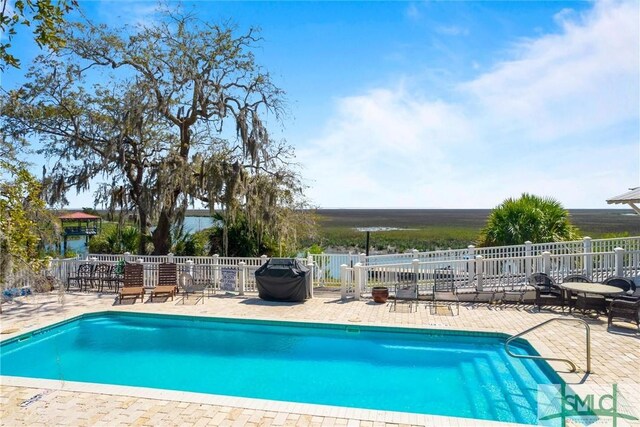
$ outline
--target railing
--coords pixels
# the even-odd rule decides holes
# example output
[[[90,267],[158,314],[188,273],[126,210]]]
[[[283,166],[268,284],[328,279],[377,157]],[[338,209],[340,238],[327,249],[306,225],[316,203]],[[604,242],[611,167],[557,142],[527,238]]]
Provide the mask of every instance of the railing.
[[[316,279],[319,284],[330,285],[340,285],[340,265],[345,264],[351,268],[358,262],[363,265],[383,265],[395,263],[409,263],[416,258],[420,261],[446,261],[474,259],[478,255],[486,259],[495,259],[516,258],[530,256],[538,256],[545,252],[549,252],[555,255],[579,256],[592,253],[613,252],[615,248],[621,247],[626,251],[640,251],[640,236],[625,238],[603,239],[594,240],[588,237],[578,241],[544,243],[534,244],[527,242],[521,245],[494,247],[477,248],[471,245],[464,249],[446,250],[423,252],[415,250],[400,254],[371,255],[367,257],[363,254],[309,254],[318,268]],[[630,266],[636,266],[627,271],[640,271],[637,261],[632,265],[630,261]],[[594,274],[594,280],[601,280],[605,277],[601,274]],[[572,268],[568,265],[561,268],[566,271]],[[598,268],[594,268],[594,273],[599,273]],[[605,266],[603,272],[609,268]]]
[[[121,261],[141,263],[144,267],[144,286],[150,288],[155,286],[158,282],[158,265],[166,261],[177,264],[178,277],[186,273],[194,283],[206,284],[209,289],[218,291],[229,290],[223,288],[223,278],[232,285],[232,290],[242,293],[247,292],[257,292],[255,277],[255,271],[268,260],[267,256],[250,258],[239,258],[214,256],[210,257],[193,257],[168,255],[164,256],[141,256],[126,254],[121,255],[99,254],[94,254],[83,260],[76,258],[62,260],[58,259],[52,260],[47,273],[59,279],[61,283],[66,284],[69,277],[75,274],[79,265],[89,263],[95,264],[102,263],[113,265]],[[308,266],[308,259],[302,261]],[[311,273],[313,278],[313,267]]]
[[[329,285],[347,287],[342,293],[347,296],[369,292],[371,284],[385,284],[392,285],[398,276],[409,272],[416,273],[424,290],[428,290],[428,279],[435,269],[448,269],[454,274],[457,285],[478,288],[500,284],[520,284],[533,272],[545,272],[557,281],[570,274],[583,274],[595,281],[601,281],[613,275],[629,277],[640,276],[640,237],[626,238],[594,240],[586,238],[581,241],[540,244],[530,244],[491,248],[476,248],[472,246],[463,249],[427,252],[412,251],[408,253],[372,256],[349,254],[313,254],[303,261],[308,265],[310,259],[313,266],[313,281],[316,286]],[[113,264],[119,261],[140,262],[145,265],[145,285],[154,286],[157,274],[156,264],[163,262],[176,262],[183,273],[189,269],[195,280],[208,281],[215,289],[219,289],[223,269],[236,269],[237,282],[241,281],[239,272],[244,271],[247,290],[255,290],[254,271],[268,260],[267,256],[242,258],[213,256],[209,257],[166,256],[119,254],[90,254],[87,259],[57,260],[52,261],[51,274],[63,282],[76,271],[79,263],[88,262]],[[604,250],[615,244],[620,244],[608,252]],[[348,268],[342,272],[342,265]]]
[[[615,276],[634,277],[640,270],[640,251],[626,251],[619,247],[615,251],[608,253],[552,254],[547,252],[534,256],[522,256],[506,258],[492,258],[486,259],[479,255],[472,259],[437,261],[422,261],[416,259],[409,263],[405,262],[369,265],[358,263],[352,267],[344,265],[343,273],[350,276],[345,280],[341,280],[342,297],[352,296],[358,298],[364,293],[369,293],[373,286],[392,286],[408,274],[412,274],[416,277],[421,293],[430,294],[435,276],[447,270],[457,288],[474,288],[479,291],[489,288],[526,285],[528,277],[537,272],[544,272],[560,283],[564,277],[573,274],[582,274],[596,281],[601,281],[608,277]],[[348,289],[344,286],[354,283]]]
[[[571,372],[577,372],[577,367],[570,359],[530,355],[524,355],[512,353],[509,348],[509,344],[516,339],[549,323],[558,321],[573,322],[579,322],[585,326],[586,334],[586,363],[587,367],[585,373],[591,373],[591,351],[590,328],[588,324],[584,320],[575,318],[553,318],[532,327],[522,332],[512,336],[506,340],[504,345],[506,353],[510,356],[516,358],[543,360],[549,360],[566,362],[571,368]]]

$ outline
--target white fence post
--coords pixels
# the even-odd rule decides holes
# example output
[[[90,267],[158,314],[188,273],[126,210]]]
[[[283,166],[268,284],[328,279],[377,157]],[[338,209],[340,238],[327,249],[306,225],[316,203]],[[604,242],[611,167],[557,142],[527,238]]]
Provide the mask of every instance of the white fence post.
[[[357,282],[358,286],[360,286],[360,290],[358,292],[362,290],[366,289],[367,284],[368,280],[368,274],[364,274],[364,272],[363,271],[362,277],[362,281],[361,282]],[[365,253],[360,253],[359,256],[361,266],[366,266],[367,264],[367,258]],[[358,294],[359,297],[359,293]]]
[[[238,263],[239,271],[239,290],[238,288],[239,295],[244,295],[245,291],[246,279],[246,263],[242,261]]]
[[[355,271],[354,299],[358,300],[360,299],[361,289],[361,285],[362,287],[364,281],[362,276],[364,275],[363,267],[361,263],[356,263],[354,267]]]
[[[482,291],[483,289],[483,281],[484,271],[483,258],[480,254],[475,257],[475,266],[477,282],[477,291]]]
[[[346,299],[347,297],[347,266],[346,264],[342,264],[340,267],[341,290],[341,299]]]
[[[268,258],[267,255],[262,254],[260,258],[261,258],[261,265],[264,265],[267,261]]]
[[[543,267],[543,271],[545,274],[550,275],[551,271],[551,253],[547,251],[542,252]]]
[[[625,276],[624,275],[624,264],[623,266],[624,258],[624,254],[625,250],[624,249],[620,247],[616,247],[615,249],[614,247],[615,257],[615,275],[621,277]]]
[[[172,253],[168,253],[167,256],[167,263],[171,263],[170,264],[174,263],[174,254]]]
[[[213,277],[213,284],[215,288],[219,288],[220,278],[219,259],[219,255],[215,253],[212,257]]]
[[[416,258],[412,260],[412,267],[414,276],[414,280],[413,283],[417,284],[418,282],[418,278],[420,266],[420,260]]]
[[[313,298],[313,294],[314,280],[313,281],[314,275],[314,265],[313,258],[310,254],[307,258],[307,268],[309,269],[310,279],[310,298]]]
[[[129,262],[129,258],[131,254],[129,252],[125,252],[124,255],[124,260],[125,262]]]
[[[584,263],[584,267],[585,275],[589,278],[593,278],[593,256],[592,254],[593,250],[592,239],[586,235],[583,240]]]
[[[468,258],[467,267],[467,272],[470,276],[471,275],[475,274],[475,246],[470,244],[467,248],[467,260]]]
[[[525,241],[525,271],[527,276],[531,275],[533,273],[532,268],[531,256],[533,255],[532,250],[532,242],[530,241]]]
[[[419,251],[416,249],[412,249],[411,251],[412,253],[413,259],[417,259],[419,255]]]

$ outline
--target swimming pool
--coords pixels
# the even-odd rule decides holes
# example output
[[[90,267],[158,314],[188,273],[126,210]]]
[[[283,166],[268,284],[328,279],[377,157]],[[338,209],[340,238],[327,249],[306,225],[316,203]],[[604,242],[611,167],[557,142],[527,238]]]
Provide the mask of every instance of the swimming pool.
[[[113,312],[87,314],[0,343],[0,374],[5,375],[146,387],[277,400],[483,419],[535,424],[537,419],[536,393],[538,384],[561,383],[560,379],[546,363],[511,358],[503,351],[504,336],[499,334],[400,328],[335,325]],[[511,346],[514,352],[537,354],[526,342],[520,341]]]

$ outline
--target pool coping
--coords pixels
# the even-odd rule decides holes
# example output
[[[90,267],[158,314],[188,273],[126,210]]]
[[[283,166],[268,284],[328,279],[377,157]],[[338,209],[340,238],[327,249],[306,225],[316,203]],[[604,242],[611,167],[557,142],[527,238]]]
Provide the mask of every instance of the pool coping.
[[[357,419],[367,421],[419,425],[441,425],[448,424],[452,421],[459,425],[482,426],[500,425],[509,426],[531,426],[527,424],[470,418],[346,407],[223,395],[180,391],[143,387],[22,377],[0,375],[0,385],[43,389],[123,396],[194,403],[279,412],[302,413],[310,415]],[[364,324],[332,323],[280,320],[256,318],[222,317],[200,315],[196,316],[176,313],[171,314],[120,310],[99,310],[78,314],[62,320],[40,327],[35,326],[19,334],[0,341],[1,346],[30,337],[39,331],[43,332],[83,318],[89,318],[104,315],[124,314],[139,317],[175,317],[224,321],[231,323],[249,323],[260,322],[275,325],[344,330],[365,329],[369,331],[402,332],[411,333],[428,332],[443,336],[447,335],[454,336],[458,335],[503,338],[511,337],[508,333],[492,331],[478,331],[424,327],[413,327]],[[517,338],[513,344],[525,344],[536,355],[540,355],[534,345],[524,338]],[[560,381],[567,382],[557,370],[547,362],[544,362]]]
[[[142,387],[125,386],[96,383],[89,383],[8,376],[0,376],[0,382],[4,385],[43,389],[134,397],[148,399],[194,403],[278,412],[299,413],[308,414],[314,416],[325,416],[354,419],[366,421],[430,426],[447,425],[449,420],[455,420],[458,425],[489,426],[529,426],[531,425],[471,418],[452,417],[437,415],[365,409],[336,406],[273,400],[202,393],[177,391]]]

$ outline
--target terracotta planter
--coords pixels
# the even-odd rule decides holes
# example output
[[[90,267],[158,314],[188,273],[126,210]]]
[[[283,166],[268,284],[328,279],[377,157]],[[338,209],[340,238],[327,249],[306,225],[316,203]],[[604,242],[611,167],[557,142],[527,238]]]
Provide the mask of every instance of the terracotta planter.
[[[384,287],[373,287],[372,290],[372,296],[374,300],[374,302],[379,303],[386,303],[387,300],[389,295],[389,291],[388,288]]]

